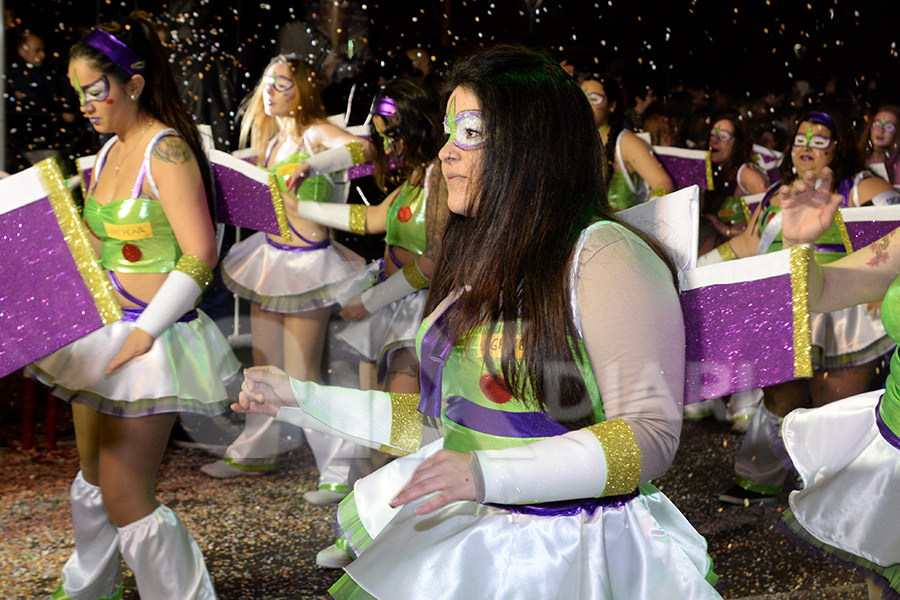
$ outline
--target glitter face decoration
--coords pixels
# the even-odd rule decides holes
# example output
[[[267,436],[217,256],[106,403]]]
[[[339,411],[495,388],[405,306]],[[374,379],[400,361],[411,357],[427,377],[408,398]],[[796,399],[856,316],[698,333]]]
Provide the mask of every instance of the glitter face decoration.
[[[265,88],[273,88],[278,92],[280,92],[286,95],[291,90],[295,87],[294,81],[290,78],[282,75],[277,75],[273,74],[265,78]]]
[[[729,142],[734,138],[734,133],[730,131],[722,129],[721,126],[716,126],[710,133],[710,140],[718,139],[720,141],[727,144]]]
[[[400,133],[399,126],[390,127],[383,130],[376,125],[376,130],[380,135],[385,153],[389,153],[389,150],[392,144],[400,139]]]
[[[887,118],[881,118],[883,119],[873,121],[872,129],[876,131],[883,131],[886,133],[896,133],[896,123],[888,120]]]
[[[450,115],[444,117],[444,131],[449,137],[448,143],[452,142],[457,147],[463,150],[474,150],[484,147],[488,141],[484,132],[484,120],[481,111],[473,110],[465,110],[456,115],[455,108],[455,99],[448,105]]]
[[[73,73],[73,85],[78,95],[81,107],[91,102],[99,102],[107,100],[110,90],[109,82],[106,76],[103,76],[93,82],[83,86],[80,84],[77,73]]]
[[[813,128],[809,127],[805,133],[798,133],[794,139],[793,146],[798,148],[807,147],[816,150],[826,150],[831,147],[834,141],[832,138],[812,133]]]
[[[606,104],[607,99],[605,95],[600,93],[592,92],[585,90],[584,92],[589,102],[593,106],[602,106]]]

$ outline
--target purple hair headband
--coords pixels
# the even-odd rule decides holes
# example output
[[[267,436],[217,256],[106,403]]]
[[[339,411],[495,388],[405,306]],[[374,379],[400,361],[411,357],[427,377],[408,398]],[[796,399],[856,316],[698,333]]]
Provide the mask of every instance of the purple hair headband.
[[[394,100],[389,97],[378,97],[374,100],[371,111],[371,115],[377,115],[391,117],[395,117],[399,115]]]
[[[138,74],[143,74],[145,69],[145,63],[135,53],[116,37],[102,29],[92,29],[82,40],[83,43],[99,51],[109,58],[115,64],[133,75]]]
[[[832,134],[833,135],[837,135],[837,127],[835,122],[831,116],[826,113],[818,111],[809,111],[802,117],[800,121],[807,121],[820,124],[828,127]]]

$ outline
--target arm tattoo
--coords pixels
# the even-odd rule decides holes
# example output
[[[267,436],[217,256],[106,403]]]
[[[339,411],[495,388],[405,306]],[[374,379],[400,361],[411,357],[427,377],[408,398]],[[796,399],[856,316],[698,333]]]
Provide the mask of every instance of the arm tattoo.
[[[887,250],[890,244],[890,237],[892,237],[894,232],[892,232],[869,246],[874,256],[869,260],[867,264],[872,267],[876,267],[881,264],[886,262],[889,258],[889,254]]]
[[[165,137],[154,147],[153,156],[166,162],[177,164],[185,164],[195,159],[189,147],[183,139],[176,137]]]

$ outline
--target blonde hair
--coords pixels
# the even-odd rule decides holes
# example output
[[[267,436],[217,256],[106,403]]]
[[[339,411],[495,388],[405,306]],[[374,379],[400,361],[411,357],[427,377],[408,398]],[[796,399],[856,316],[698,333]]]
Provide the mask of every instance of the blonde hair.
[[[268,142],[279,133],[283,132],[291,138],[300,140],[306,128],[327,116],[321,98],[316,75],[305,62],[294,54],[276,56],[268,65],[250,96],[245,99],[239,110],[242,121],[240,129],[239,146],[246,147],[249,138],[249,146],[256,151],[258,164],[262,165],[265,160],[265,153]],[[272,66],[281,63],[287,64],[290,68],[295,86],[298,91],[298,105],[291,116],[275,117],[266,114],[264,104],[265,75]]]

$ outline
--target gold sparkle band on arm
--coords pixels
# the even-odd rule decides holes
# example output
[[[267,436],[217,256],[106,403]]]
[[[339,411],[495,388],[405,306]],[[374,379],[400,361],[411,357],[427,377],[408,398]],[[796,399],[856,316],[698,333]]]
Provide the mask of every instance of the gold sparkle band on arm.
[[[389,393],[392,411],[391,432],[389,445],[381,445],[380,451],[396,456],[403,456],[416,452],[421,445],[423,422],[423,416],[418,410],[420,394],[404,393]]]
[[[404,277],[409,284],[414,288],[418,290],[426,288],[430,285],[430,281],[419,269],[415,260],[413,260],[403,266],[402,270]]]
[[[355,141],[351,141],[344,145],[349,150],[354,167],[355,166],[366,163],[366,159],[364,151],[360,143]]]
[[[850,254],[854,252],[854,248],[850,239],[848,230],[842,216],[841,208],[838,208],[834,218],[834,221],[838,228],[847,254]]]
[[[349,223],[349,228],[350,232],[359,235],[366,235],[366,230],[367,208],[364,204],[350,204]]]
[[[708,149],[705,153],[706,179],[707,179],[707,190],[714,190],[714,181],[713,177],[711,155]]]
[[[213,281],[213,273],[205,263],[195,255],[183,254],[178,260],[173,270],[179,271],[188,275],[197,283],[199,287],[203,290]]]
[[[751,220],[751,214],[747,203],[744,198],[740,198],[740,201],[745,222],[749,227]]]
[[[641,453],[638,443],[630,426],[623,420],[618,418],[591,425],[587,429],[593,433],[601,444],[606,458],[607,468],[607,481],[602,496],[620,495],[629,493],[635,490],[640,482],[641,466]]]
[[[812,245],[807,244],[790,247],[790,269],[794,334],[794,373],[796,377],[812,377],[813,373],[811,358],[811,335],[808,305],[808,273],[809,263],[812,258]]]
[[[723,262],[726,261],[734,260],[738,258],[732,247],[729,242],[725,242],[716,248]]]
[[[669,192],[663,188],[657,188],[653,190],[649,196],[650,199],[660,197],[667,195],[668,195]]]
[[[86,227],[76,207],[71,193],[65,184],[58,157],[50,157],[39,162],[34,166],[60,228],[61,232],[79,272],[92,297],[100,318],[104,325],[114,322],[122,318],[121,307],[115,298],[112,284],[106,270],[100,267],[88,236]]]

